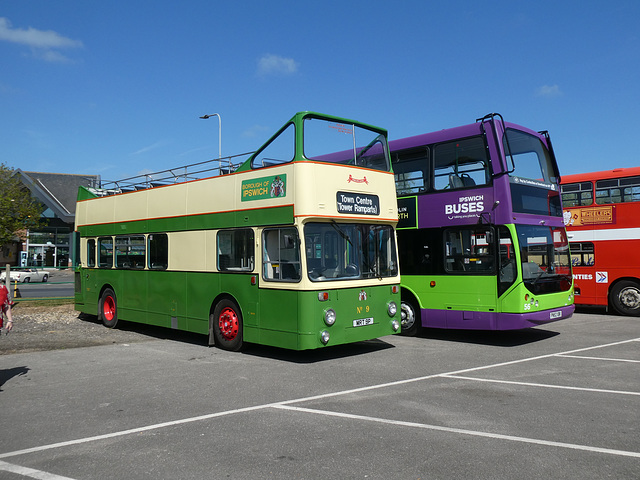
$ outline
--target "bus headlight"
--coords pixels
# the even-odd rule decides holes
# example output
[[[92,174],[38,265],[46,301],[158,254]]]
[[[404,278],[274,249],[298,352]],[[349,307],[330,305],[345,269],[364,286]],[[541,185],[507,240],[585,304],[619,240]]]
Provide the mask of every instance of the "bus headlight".
[[[321,342],[325,345],[329,342],[330,336],[329,332],[325,330],[321,332]]]
[[[326,325],[331,326],[335,323],[336,319],[336,314],[334,310],[332,309],[326,309],[324,313],[324,320],[326,324]]]
[[[396,319],[395,318],[392,322],[392,328],[394,332],[397,332],[400,328],[400,322]]]
[[[397,304],[393,301],[388,303],[388,313],[390,317],[392,317],[396,315],[397,311]]]

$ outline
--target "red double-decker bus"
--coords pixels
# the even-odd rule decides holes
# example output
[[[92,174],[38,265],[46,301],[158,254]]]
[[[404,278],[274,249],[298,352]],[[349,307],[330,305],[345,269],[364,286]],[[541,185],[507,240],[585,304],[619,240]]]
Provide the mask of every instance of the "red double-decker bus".
[[[612,307],[618,314],[640,316],[640,167],[635,167],[563,176],[561,182],[564,219],[570,243],[575,287],[575,304],[596,305]]]

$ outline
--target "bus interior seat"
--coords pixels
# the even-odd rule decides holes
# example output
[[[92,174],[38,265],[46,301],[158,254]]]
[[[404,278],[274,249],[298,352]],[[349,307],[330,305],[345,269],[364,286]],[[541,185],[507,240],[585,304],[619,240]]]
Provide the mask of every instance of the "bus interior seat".
[[[450,174],[449,177],[449,185],[451,189],[463,188],[463,183],[461,178],[457,175],[455,174]]]
[[[455,189],[474,186],[477,184],[475,182],[468,174],[464,173],[459,175],[453,173],[449,175],[449,184],[451,189]]]
[[[229,255],[219,255],[218,260],[218,270],[221,271],[227,271],[230,265],[230,259]]]
[[[286,279],[295,280],[300,279],[300,274],[293,263],[285,262],[281,262],[280,266],[281,268],[281,278]]]
[[[474,180],[467,174],[461,174],[461,178],[462,182],[465,187],[475,186],[476,184]]]

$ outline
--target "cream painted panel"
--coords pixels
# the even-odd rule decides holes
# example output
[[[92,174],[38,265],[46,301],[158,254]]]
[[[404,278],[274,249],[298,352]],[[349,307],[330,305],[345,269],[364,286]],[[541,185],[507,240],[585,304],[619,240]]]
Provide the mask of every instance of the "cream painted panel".
[[[87,238],[81,237],[80,240],[80,263],[83,267],[87,267]]]
[[[217,254],[216,245],[216,235],[217,231],[211,230],[206,230],[205,233],[205,248],[207,249],[205,253],[204,266],[207,271],[215,271],[216,269]]]
[[[234,209],[235,185],[235,175],[224,175],[226,176],[216,177],[199,181],[195,181],[188,184],[188,190],[186,200],[186,210],[188,214],[194,214],[230,211]]]
[[[168,268],[171,270],[188,271],[206,271],[207,257],[209,253],[207,249],[207,231],[190,231],[188,232],[174,232],[168,234],[169,246],[169,261]]]
[[[115,202],[115,209],[114,214],[116,222],[145,219],[147,218],[147,207],[148,191],[143,191],[114,196]]]
[[[325,216],[367,219],[371,221],[397,221],[397,204],[394,177],[391,173],[368,170],[345,166],[307,162],[296,163],[297,187],[295,194],[296,216]],[[379,197],[381,211],[379,216],[363,215],[343,215],[338,213],[337,208],[336,195],[338,191],[375,195]]]
[[[180,216],[185,215],[187,190],[189,183],[184,183],[166,187],[153,188],[145,191],[148,195],[147,204],[147,218],[162,218]]]
[[[83,225],[110,223],[114,221],[115,202],[116,196],[81,201],[77,206],[79,209],[79,221],[76,225],[76,227]]]

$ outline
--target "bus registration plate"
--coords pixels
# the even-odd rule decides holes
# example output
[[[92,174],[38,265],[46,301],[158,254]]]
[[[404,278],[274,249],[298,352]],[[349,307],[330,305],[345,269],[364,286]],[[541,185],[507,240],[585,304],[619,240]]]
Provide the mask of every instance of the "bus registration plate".
[[[374,324],[374,320],[371,316],[370,318],[366,318],[353,320],[353,327],[358,327],[362,326]]]
[[[550,312],[550,319],[556,319],[561,317],[562,316],[562,312],[560,311],[552,311],[554,312]]]

